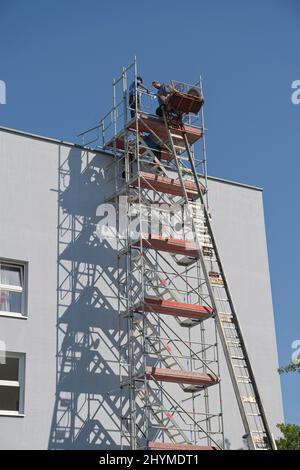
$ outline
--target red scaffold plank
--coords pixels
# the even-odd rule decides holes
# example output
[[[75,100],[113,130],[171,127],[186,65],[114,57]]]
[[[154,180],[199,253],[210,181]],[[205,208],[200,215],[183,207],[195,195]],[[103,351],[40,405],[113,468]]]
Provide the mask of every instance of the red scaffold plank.
[[[134,310],[139,311],[143,310],[144,311],[167,315],[184,317],[204,320],[212,316],[213,310],[211,307],[199,305],[190,304],[190,303],[179,302],[172,300],[166,300],[160,299],[156,297],[144,297],[144,303],[137,306]]]
[[[163,119],[157,116],[143,113],[139,113],[138,128],[140,132],[150,132],[154,133],[164,142],[168,140],[168,134]],[[184,124],[183,127],[190,145],[194,144],[198,140],[202,137],[202,132],[201,128],[186,124]],[[128,127],[131,131],[136,129],[136,117],[133,120],[129,122]],[[170,128],[171,133],[178,134],[181,132],[175,125],[170,124],[169,128]]]
[[[218,377],[214,376],[211,374],[185,371],[168,368],[161,368],[148,366],[146,369],[145,375],[148,380],[154,380],[173,383],[182,384],[196,385],[203,388],[217,384],[219,381]]]
[[[183,192],[180,181],[179,179],[170,178],[168,177],[146,172],[139,172],[139,177],[131,183],[134,188],[139,186],[146,189],[153,189],[160,192],[177,196],[183,196]],[[186,179],[184,183],[188,198],[192,200],[196,199],[198,196],[197,184]],[[202,192],[204,193],[205,189],[203,185],[200,184]]]
[[[157,116],[142,113],[138,113],[138,118],[134,117],[127,125],[128,130],[135,132],[137,128],[139,133],[149,133],[153,139],[158,141],[157,137],[163,142],[168,142],[168,132],[165,126],[163,119]],[[186,124],[183,124],[183,130],[185,131],[189,144],[191,145],[201,138],[203,133],[201,128]],[[113,147],[116,141],[116,147],[120,149],[124,149],[124,140],[125,128],[115,138],[111,138],[106,144],[107,147]],[[177,144],[183,145],[182,131],[178,127],[170,125],[169,128],[171,132],[175,137],[177,135],[181,138],[172,137],[176,147]],[[162,159],[168,160],[172,157],[170,153],[164,149],[162,144]],[[145,153],[145,149],[141,149],[141,154]]]
[[[178,444],[168,443],[153,441],[149,441],[148,445],[148,449],[151,450],[172,450],[193,451],[211,451],[216,450],[218,449],[212,446],[204,446],[189,444]]]
[[[143,233],[141,236],[142,240],[141,241],[143,247],[160,251],[163,251],[175,254],[180,254],[196,258],[198,257],[198,251],[195,242],[172,238],[167,238],[160,235],[147,234]],[[140,239],[132,244],[133,247],[140,247]]]

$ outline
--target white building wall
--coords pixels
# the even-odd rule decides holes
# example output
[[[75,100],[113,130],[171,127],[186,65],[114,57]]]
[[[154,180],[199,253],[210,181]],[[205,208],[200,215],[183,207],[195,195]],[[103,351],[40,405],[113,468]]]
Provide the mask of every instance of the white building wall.
[[[25,389],[25,417],[0,416],[0,449],[90,448],[116,448],[119,444],[119,415],[118,336],[116,252],[113,244],[100,243],[94,232],[97,223],[96,208],[112,190],[112,182],[107,179],[105,170],[112,156],[90,152],[70,144],[13,131],[2,129],[0,133],[1,184],[0,193],[2,204],[0,239],[0,258],[22,261],[28,263],[28,319],[18,319],[0,316],[0,340],[4,340],[8,351],[26,354]],[[258,383],[272,428],[276,434],[276,423],[283,421],[280,384],[277,372],[277,354],[261,190],[210,178],[209,193],[213,225]],[[232,448],[240,447],[242,429],[224,361],[221,357],[225,432]],[[57,384],[57,369],[65,371]],[[80,364],[75,359],[81,354]]]

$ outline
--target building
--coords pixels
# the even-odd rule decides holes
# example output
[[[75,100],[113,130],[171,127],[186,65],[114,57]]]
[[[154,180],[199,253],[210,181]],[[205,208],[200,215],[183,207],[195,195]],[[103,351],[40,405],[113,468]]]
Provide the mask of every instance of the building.
[[[96,209],[112,191],[112,180],[108,177],[112,156],[73,144],[1,127],[0,134],[2,220],[0,234],[1,303],[0,322],[0,340],[7,350],[6,365],[0,365],[0,445],[2,449],[114,449],[120,446],[119,368],[117,299],[116,252],[114,245],[101,240],[96,236]],[[263,211],[262,189],[216,178],[209,178],[211,212],[220,251],[236,304],[249,353],[272,431],[276,434],[276,424],[283,421],[280,384],[277,369],[277,354]],[[221,354],[222,392],[226,446],[233,449],[242,447],[242,426],[224,360]]]

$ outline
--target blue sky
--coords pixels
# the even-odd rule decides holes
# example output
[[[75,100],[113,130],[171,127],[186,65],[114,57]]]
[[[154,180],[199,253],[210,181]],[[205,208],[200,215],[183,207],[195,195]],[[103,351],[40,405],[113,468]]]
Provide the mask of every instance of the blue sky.
[[[292,340],[300,339],[300,326],[298,296],[299,272],[299,252],[297,245],[300,235],[299,211],[300,135],[299,131],[300,107],[291,103],[291,82],[300,78],[299,61],[300,30],[299,26],[300,4],[297,0],[200,0],[180,2],[175,0],[144,2],[133,0],[124,1],[76,0],[0,0],[0,80],[5,80],[7,87],[7,104],[0,106],[0,125],[72,141],[76,133],[95,124],[97,120],[111,105],[111,79],[118,75],[122,66],[132,61],[134,54],[138,57],[140,72],[148,83],[154,78],[167,81],[173,78],[189,82],[195,81],[201,72],[204,80],[206,100],[206,115],[209,173],[214,175],[263,187],[271,274],[280,361],[282,365],[290,361]],[[300,424],[299,394],[300,374],[282,377],[286,421]]]

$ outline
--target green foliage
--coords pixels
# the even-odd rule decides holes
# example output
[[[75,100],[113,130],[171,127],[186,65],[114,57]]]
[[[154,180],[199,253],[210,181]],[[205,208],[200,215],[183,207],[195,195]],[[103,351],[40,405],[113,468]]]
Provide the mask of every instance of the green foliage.
[[[280,367],[278,370],[278,371],[280,374],[283,373],[296,372],[300,372],[300,362],[296,363],[291,363],[286,366]]]
[[[278,450],[300,450],[300,426],[292,424],[288,424],[286,425],[282,423],[277,425],[283,435],[284,436],[276,441],[276,442]]]

